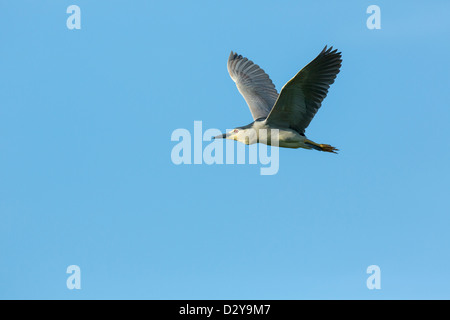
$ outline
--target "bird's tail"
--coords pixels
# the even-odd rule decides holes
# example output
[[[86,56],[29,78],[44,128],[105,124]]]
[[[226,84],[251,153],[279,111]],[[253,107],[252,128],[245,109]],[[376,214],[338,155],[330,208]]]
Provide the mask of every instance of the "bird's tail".
[[[326,144],[318,144],[310,140],[306,139],[304,141],[306,145],[316,150],[321,151],[333,153],[337,154],[338,149],[330,145]]]

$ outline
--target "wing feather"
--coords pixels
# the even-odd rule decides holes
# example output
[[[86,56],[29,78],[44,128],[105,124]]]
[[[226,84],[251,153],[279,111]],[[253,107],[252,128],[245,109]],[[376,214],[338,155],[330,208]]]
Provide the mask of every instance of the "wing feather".
[[[308,126],[320,107],[324,99],[327,95],[330,85],[334,82],[342,63],[341,53],[331,47],[328,50],[326,46],[319,55],[300,71],[289,81],[284,85],[276,102],[267,118],[267,123],[291,128],[302,134]]]
[[[244,98],[248,105],[252,114],[254,120],[267,117],[275,103],[278,97],[278,93],[273,83],[269,77],[258,65],[238,54],[231,51],[227,66],[230,75],[237,87],[239,91]]]

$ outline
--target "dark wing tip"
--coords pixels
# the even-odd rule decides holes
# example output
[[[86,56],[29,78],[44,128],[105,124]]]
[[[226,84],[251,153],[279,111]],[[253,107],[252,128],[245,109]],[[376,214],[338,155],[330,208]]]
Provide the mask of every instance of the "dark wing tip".
[[[231,51],[230,53],[229,60],[243,59],[243,56],[238,54],[238,53]]]
[[[342,52],[338,51],[338,49],[334,49],[333,51],[333,46],[330,46],[327,50],[327,44],[325,47],[319,55],[318,57],[333,56],[334,56],[333,59],[339,61],[339,63],[342,63]]]
[[[334,49],[333,51],[333,46],[330,46],[329,49],[327,45],[325,45],[325,46],[321,53],[326,53],[326,54],[330,53],[335,54],[333,53],[341,54],[341,52],[338,52],[338,49]]]

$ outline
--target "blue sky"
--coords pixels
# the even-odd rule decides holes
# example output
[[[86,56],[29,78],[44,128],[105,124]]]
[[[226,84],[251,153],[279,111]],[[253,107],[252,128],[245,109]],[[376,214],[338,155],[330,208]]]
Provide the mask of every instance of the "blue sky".
[[[342,1],[148,1],[78,0],[0,1],[0,299],[413,299],[450,298],[449,211],[450,170],[449,129],[450,114],[449,1]],[[337,155],[306,150],[280,149],[280,171],[274,176],[259,175],[260,165],[173,165],[171,133],[181,127],[192,131],[194,121],[203,121],[203,128],[227,129],[251,123],[251,114],[227,72],[226,62],[231,49],[253,60],[268,73],[278,89],[321,51],[326,44],[342,50],[343,66],[324,103],[305,134],[314,141],[332,144],[342,151]],[[68,30],[66,8],[74,3],[81,8],[81,30]],[[368,30],[366,8],[373,3],[381,8],[381,30]],[[375,264],[381,268],[381,290],[367,290],[367,266]],[[70,264],[81,267],[81,290],[68,290],[66,269]]]

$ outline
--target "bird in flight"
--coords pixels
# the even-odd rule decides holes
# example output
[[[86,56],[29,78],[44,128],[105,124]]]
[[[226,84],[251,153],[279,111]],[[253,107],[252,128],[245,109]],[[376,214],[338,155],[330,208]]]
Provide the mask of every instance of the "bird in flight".
[[[229,57],[227,66],[230,75],[249,107],[254,121],[246,126],[238,127],[224,134],[214,137],[216,139],[232,139],[246,144],[263,143],[272,145],[271,129],[278,129],[278,147],[313,149],[328,152],[337,153],[338,149],[327,144],[319,144],[306,138],[305,131],[327,95],[329,87],[334,82],[342,64],[341,53],[331,47],[328,50],[326,45],[321,53],[284,85],[279,95],[268,75],[258,65],[232,51]],[[265,138],[261,137],[264,130]]]

